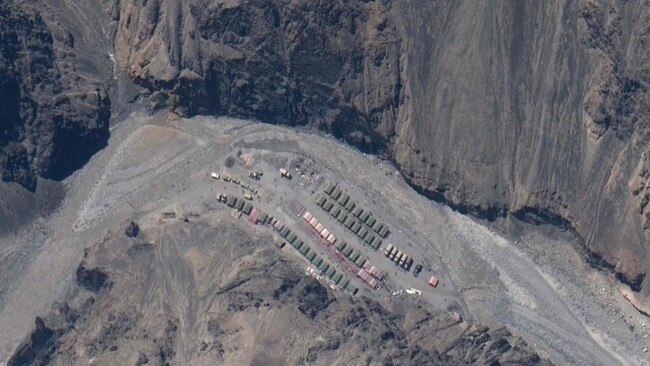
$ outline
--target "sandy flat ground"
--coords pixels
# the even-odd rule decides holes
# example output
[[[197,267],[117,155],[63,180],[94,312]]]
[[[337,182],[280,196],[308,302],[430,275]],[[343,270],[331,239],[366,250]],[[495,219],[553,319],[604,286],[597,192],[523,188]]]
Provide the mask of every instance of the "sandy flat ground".
[[[84,249],[100,241],[107,228],[126,219],[142,217],[164,211],[204,214],[224,207],[216,199],[217,192],[243,196],[242,186],[208,178],[211,171],[234,176],[259,190],[252,204],[282,220],[305,240],[313,240],[308,227],[296,214],[296,206],[310,211],[339,238],[354,246],[389,276],[379,290],[372,290],[357,279],[352,279],[362,290],[358,296],[393,298],[392,293],[408,288],[423,290],[420,299],[491,325],[504,325],[530,342],[541,353],[559,364],[580,365],[648,364],[650,354],[642,352],[650,343],[647,337],[650,320],[637,312],[618,292],[616,281],[586,266],[568,236],[541,228],[519,227],[517,237],[504,236],[492,228],[430,201],[414,192],[390,165],[372,156],[367,156],[332,139],[291,129],[231,119],[197,118],[181,121],[162,114],[154,117],[134,115],[113,130],[109,146],[95,156],[87,166],[66,181],[69,193],[60,210],[53,216],[11,236],[0,237],[1,259],[16,258],[13,266],[0,272],[6,285],[0,295],[0,359],[4,361],[33,326],[35,317],[46,312],[54,301],[64,299]],[[380,253],[361,244],[355,236],[314,204],[328,182],[335,182],[356,201],[389,225],[392,232],[384,243],[391,243],[401,248],[426,268],[418,278],[396,267]],[[279,177],[276,171],[282,166],[294,173],[292,181]],[[442,281],[436,289],[429,288],[425,282],[432,273]],[[247,177],[251,170],[262,170],[265,174],[258,182]],[[200,267],[200,258],[184,258]],[[235,158],[233,167],[226,166],[227,157]],[[306,178],[294,169],[300,163]]]

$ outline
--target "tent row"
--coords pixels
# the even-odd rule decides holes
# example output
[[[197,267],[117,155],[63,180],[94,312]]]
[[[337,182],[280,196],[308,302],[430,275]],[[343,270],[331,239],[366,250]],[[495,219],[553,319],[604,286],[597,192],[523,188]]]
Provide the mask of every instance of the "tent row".
[[[364,269],[360,269],[357,275],[362,279],[375,290],[378,287],[379,281],[371,275]]]
[[[400,250],[399,250],[391,244],[388,244],[385,249],[385,256],[387,257],[396,264],[402,267],[407,270],[409,270],[413,263],[413,259]]]
[[[254,207],[253,208],[249,216],[249,221],[254,224],[256,224],[259,222],[263,224],[266,224],[271,222],[273,218],[269,216],[269,215]]]
[[[247,200],[240,198],[232,196],[227,196],[226,200],[226,204],[230,207],[235,208],[240,211],[247,215],[250,215],[251,211],[252,211],[253,207]]]
[[[308,222],[326,241],[333,245],[338,239],[326,228],[309,212],[305,212],[302,216],[304,220]]]
[[[337,244],[336,249],[345,256],[356,265],[361,268],[367,261],[367,258],[361,255],[359,251],[354,249],[345,242],[343,240]]]
[[[371,264],[369,263],[371,262],[367,262],[363,265],[363,269],[376,278],[380,281],[383,279],[384,275],[385,274],[381,271],[375,266]]]
[[[358,289],[350,283],[350,281],[343,274],[339,273],[325,260],[319,256],[312,250],[310,246],[300,239],[289,229],[286,226],[282,225],[282,229],[279,230],[281,236],[299,252],[304,257],[329,278],[342,289],[347,291],[353,295],[357,293]]]
[[[325,189],[325,193],[360,220],[381,237],[385,239],[390,232],[388,226],[375,218],[369,210],[365,210],[361,207],[356,205],[355,201],[352,201],[349,195],[342,192],[335,183],[330,183]],[[335,205],[331,202],[328,201],[326,209],[329,213],[330,205]]]
[[[358,291],[357,287],[353,285],[351,281],[347,277],[341,273],[336,271],[336,269],[328,264],[321,265],[316,267],[323,273],[323,275],[331,280],[342,289],[348,292],[354,296]]]
[[[360,238],[364,242],[376,250],[382,245],[382,239],[362,224],[352,216],[341,210],[338,207],[332,206],[333,208],[328,211],[325,207],[331,207],[327,204],[332,204],[326,197],[321,197],[321,199],[317,200],[317,204],[321,207],[333,217],[337,219],[342,224]]]

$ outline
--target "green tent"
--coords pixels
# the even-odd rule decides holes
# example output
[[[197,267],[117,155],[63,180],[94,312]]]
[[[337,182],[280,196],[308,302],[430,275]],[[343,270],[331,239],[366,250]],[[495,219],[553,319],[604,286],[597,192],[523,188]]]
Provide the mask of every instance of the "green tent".
[[[238,199],[236,205],[237,209],[241,211],[243,210],[245,204],[244,200],[240,199]]]
[[[331,194],[335,188],[337,186],[333,183],[329,183],[325,190],[325,191],[327,194]]]
[[[290,232],[290,231],[286,226],[281,229],[280,234],[282,237],[286,238],[287,236]]]
[[[346,247],[347,243],[344,241],[339,241],[337,245],[336,246],[336,250],[337,248],[340,252],[341,251]]]
[[[345,207],[348,211],[352,211],[356,206],[356,203],[354,201],[350,200],[349,200]]]
[[[354,261],[355,265],[359,266],[357,267],[362,267],[364,265],[367,260],[365,257],[361,256],[360,255],[358,259]]]
[[[346,287],[350,282],[350,280],[344,277],[338,284],[341,289],[345,289]]]
[[[357,287],[355,286],[350,282],[346,287],[346,291],[347,291],[351,294],[355,296],[358,291]]]
[[[330,266],[325,272],[325,275],[329,278],[331,278],[336,272],[337,271],[333,268],[335,267]]]

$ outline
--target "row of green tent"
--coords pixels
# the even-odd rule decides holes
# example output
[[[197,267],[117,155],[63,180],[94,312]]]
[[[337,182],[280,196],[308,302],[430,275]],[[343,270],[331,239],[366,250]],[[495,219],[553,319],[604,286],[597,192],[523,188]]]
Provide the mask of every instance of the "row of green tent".
[[[333,217],[350,230],[367,244],[376,250],[380,247],[383,241],[370,230],[353,217],[332,204],[327,198],[321,196],[317,201],[317,205],[321,207]]]
[[[226,201],[226,204],[230,207],[235,208],[247,215],[250,215],[251,212],[253,207],[249,202],[241,198],[238,198],[233,196],[229,196]]]
[[[351,200],[349,195],[344,193],[334,184],[330,183],[325,189],[325,193],[342,206],[349,212],[364,223],[381,237],[385,239],[390,232],[388,227],[386,224],[382,223],[375,218],[370,211],[366,211],[361,207],[357,207],[355,202]],[[321,206],[329,212],[334,206],[334,204],[323,197],[318,200],[324,202]],[[338,219],[338,212],[336,216]]]
[[[306,244],[287,228],[285,227],[280,231],[280,235],[305,257],[308,260],[326,276],[330,279],[342,289],[354,295],[358,292],[358,289],[352,284],[350,280],[341,273],[339,273],[325,260],[321,258]]]
[[[340,241],[336,246],[336,249],[344,255],[351,261],[356,265],[361,268],[366,262],[367,258],[361,255],[359,251],[354,249],[350,246],[344,241]]]

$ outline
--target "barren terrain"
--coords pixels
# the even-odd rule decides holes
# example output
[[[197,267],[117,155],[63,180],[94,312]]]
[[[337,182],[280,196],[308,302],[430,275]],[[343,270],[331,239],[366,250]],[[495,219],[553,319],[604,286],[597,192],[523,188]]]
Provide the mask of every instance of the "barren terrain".
[[[389,340],[368,340],[368,350],[354,348],[351,343],[342,342],[340,354],[359,360],[406,362],[404,350],[417,346],[426,350],[426,359],[443,362],[515,361],[534,352],[556,364],[579,365],[648,364],[648,319],[632,307],[617,289],[618,281],[587,266],[568,233],[504,222],[525,235],[506,235],[425,198],[413,190],[390,164],[356,150],[326,136],[239,120],[203,117],[180,119],[171,113],[152,116],[134,115],[113,129],[109,146],[94,157],[88,165],[66,180],[68,195],[57,213],[1,240],[3,266],[0,305],[0,361],[21,355],[17,350],[33,330],[36,316],[47,319],[38,329],[62,329],[54,359],[58,363],[91,361],[104,364],[116,359],[137,361],[139,354],[125,341],[149,334],[155,339],[142,349],[147,358],[164,348],[174,363],[203,362],[218,356],[226,364],[258,364],[252,355],[289,363],[309,362],[306,354],[264,354],[300,345],[309,348],[318,337],[318,321],[337,325],[322,332],[331,335],[351,324],[336,323],[337,316],[355,306],[371,313],[368,328],[350,327],[352,340],[382,336],[373,326],[404,333],[404,347],[385,346]],[[315,273],[304,273],[309,264],[290,244],[278,250],[282,237],[269,225],[252,225],[246,216],[231,218],[232,209],[217,199],[219,192],[243,198],[248,190],[222,178],[227,174],[256,189],[251,205],[277,218],[314,249],[319,256],[336,263],[299,214],[308,210],[339,239],[347,242],[387,275],[376,291],[359,278],[340,269],[360,291],[352,297]],[[397,245],[425,267],[418,277],[393,265],[380,249],[376,252],[315,204],[332,181],[392,230],[383,243]],[[294,278],[297,283],[284,302],[290,305],[312,297],[310,288],[319,288],[314,306],[317,323],[304,322],[304,343],[284,339],[276,345],[268,343],[284,331],[277,324],[296,315],[273,300],[271,288],[282,287],[282,278]],[[504,325],[515,336],[490,330],[493,339],[504,339],[516,346],[509,351],[473,341],[472,324],[484,324],[495,330]],[[409,317],[423,317],[429,325],[454,319],[457,343],[441,347],[441,327],[415,331]],[[335,350],[323,348],[313,362],[322,364],[343,363]],[[222,351],[212,343],[204,349],[200,342],[215,332],[222,335]],[[140,235],[125,240],[124,231],[131,220],[140,227]],[[134,324],[106,336],[116,318],[123,324]],[[205,328],[214,317],[222,317],[219,330]],[[245,306],[241,315],[229,313],[223,306]],[[425,283],[432,274],[441,280],[435,289]],[[250,172],[260,170],[264,173],[260,181],[247,178]],[[280,167],[293,173],[291,181],[278,175]],[[117,312],[131,308],[134,313],[122,320]],[[175,212],[176,219],[161,220],[162,212]],[[403,293],[410,288],[423,291],[420,296]],[[73,311],[59,305],[52,310],[53,302],[69,304]],[[166,343],[168,333],[182,333]],[[219,172],[221,179],[211,179],[210,172]],[[254,321],[240,318],[255,313]],[[89,298],[95,307],[84,307]],[[65,327],[71,321],[75,331]]]

